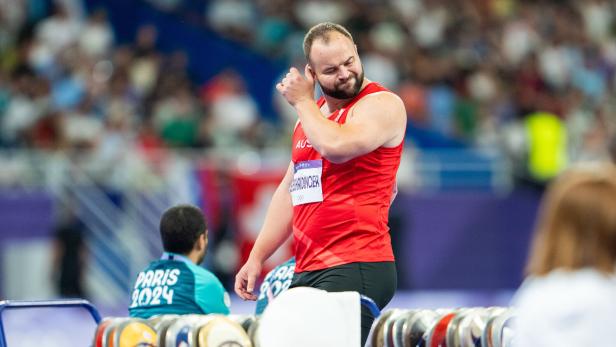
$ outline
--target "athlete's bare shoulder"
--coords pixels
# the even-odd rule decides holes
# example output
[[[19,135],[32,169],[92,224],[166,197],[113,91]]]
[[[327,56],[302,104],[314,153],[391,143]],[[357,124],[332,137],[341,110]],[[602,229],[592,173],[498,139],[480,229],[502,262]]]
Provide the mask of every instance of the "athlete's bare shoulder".
[[[367,95],[356,103],[350,113],[347,122],[352,123],[363,123],[370,127],[379,131],[386,139],[382,145],[386,147],[395,147],[403,140],[406,127],[407,116],[403,102],[395,93],[388,91],[379,91]]]
[[[406,122],[406,111],[403,102],[399,96],[390,91],[385,90],[368,94],[362,98],[354,105],[349,118],[356,118],[361,116],[369,116],[372,114],[377,113],[382,117],[391,118],[391,121],[396,122]]]

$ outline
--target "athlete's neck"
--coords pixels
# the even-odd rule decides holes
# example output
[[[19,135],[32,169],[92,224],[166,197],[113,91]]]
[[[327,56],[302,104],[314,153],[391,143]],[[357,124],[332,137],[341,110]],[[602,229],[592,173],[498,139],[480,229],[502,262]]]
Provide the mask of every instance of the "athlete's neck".
[[[330,114],[346,106],[355,96],[350,98],[344,99],[338,99],[324,94],[324,98]],[[366,78],[365,77],[358,93],[360,93],[371,81]]]

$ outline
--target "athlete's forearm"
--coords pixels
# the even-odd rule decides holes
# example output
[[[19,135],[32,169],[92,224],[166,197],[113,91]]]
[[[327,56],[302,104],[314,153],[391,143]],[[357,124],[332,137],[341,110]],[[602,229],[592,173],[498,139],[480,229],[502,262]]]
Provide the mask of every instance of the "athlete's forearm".
[[[290,181],[292,178],[291,172],[288,171],[283,180],[276,190],[269,205],[263,225],[261,230],[250,254],[250,258],[258,261],[262,263],[269,258],[284,241],[290,236],[293,210],[289,190]]]
[[[297,111],[303,130],[311,144],[322,156],[328,159],[338,156],[344,149],[342,148],[345,138],[345,132],[341,125],[328,119],[323,116],[316,103],[312,101],[307,100],[294,104]]]
[[[302,102],[295,105],[303,130],[311,144],[322,157],[334,163],[343,163],[357,156],[369,152],[366,149],[366,141],[362,141],[362,136],[356,132],[361,130],[347,123],[343,125],[323,117],[317,105],[313,102]]]

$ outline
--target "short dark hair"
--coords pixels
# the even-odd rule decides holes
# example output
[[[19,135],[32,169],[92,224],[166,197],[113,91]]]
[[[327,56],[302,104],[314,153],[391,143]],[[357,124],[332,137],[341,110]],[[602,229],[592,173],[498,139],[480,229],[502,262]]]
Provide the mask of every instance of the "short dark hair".
[[[187,204],[182,204],[170,208],[164,212],[161,218],[159,230],[160,230],[163,248],[166,252],[170,252],[180,254],[188,254],[193,248],[200,235],[206,232],[207,227],[205,218],[201,210],[195,206]]]
[[[310,62],[309,56],[313,42],[318,39],[322,39],[326,44],[329,40],[329,34],[332,32],[337,32],[341,34],[349,39],[354,43],[352,36],[348,30],[341,25],[334,23],[328,22],[324,22],[316,25],[311,28],[306,34],[304,38],[303,45],[304,53],[307,61]]]

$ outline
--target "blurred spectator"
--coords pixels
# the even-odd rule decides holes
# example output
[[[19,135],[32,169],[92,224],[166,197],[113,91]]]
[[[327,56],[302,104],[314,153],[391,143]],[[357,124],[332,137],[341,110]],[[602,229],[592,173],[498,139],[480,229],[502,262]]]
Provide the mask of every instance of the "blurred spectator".
[[[58,293],[62,297],[70,297],[87,298],[83,285],[83,273],[87,259],[87,255],[85,245],[85,228],[81,221],[70,210],[65,209],[59,219],[55,234],[55,239],[53,255],[53,267]]]
[[[603,345],[616,338],[616,334],[611,321],[613,313],[616,309],[616,279],[615,275],[616,249],[616,167],[607,164],[573,169],[563,174],[549,190],[544,200],[533,242],[527,269],[529,276],[517,292],[513,302],[517,310],[515,346]]]
[[[200,113],[190,91],[186,88],[182,88],[177,90],[170,96],[160,101],[155,107],[154,120],[162,139],[168,146],[175,147],[192,147],[196,145],[198,136]]]
[[[230,36],[243,41],[250,41],[253,37],[253,31],[256,26],[255,15],[255,11],[251,1],[243,0],[215,0],[210,2],[207,10],[206,17],[208,23],[226,36]]]
[[[609,1],[605,0],[591,0],[576,4],[583,17],[586,34],[589,38],[598,43],[608,40],[610,36],[610,32],[613,28],[615,21],[613,9],[613,3],[611,6]]]
[[[142,26],[138,31],[134,51],[134,58],[129,68],[129,74],[131,85],[137,96],[142,97],[150,93],[158,77],[160,60],[156,49],[157,31],[153,25]]]
[[[1,121],[1,133],[4,144],[12,146],[23,144],[23,138],[28,129],[35,124],[38,119],[44,112],[47,106],[49,97],[49,88],[47,82],[34,74],[30,69],[24,69],[23,70],[14,72],[12,78],[12,87],[11,96]]]
[[[421,15],[416,17],[412,25],[412,29],[411,30],[414,38],[418,45],[423,48],[432,48],[443,43],[445,31],[450,20],[451,13],[449,13],[443,4],[435,1],[425,1],[420,11]]]
[[[110,26],[107,21],[105,10],[99,9],[92,13],[87,20],[79,38],[79,47],[85,54],[91,57],[105,57],[109,52],[113,43],[113,34]]]
[[[17,37],[17,35],[26,21],[27,3],[24,1],[17,2],[7,1],[0,1],[0,52],[7,52],[11,47]]]
[[[366,54],[362,60],[364,66],[365,74],[376,80],[380,81],[381,84],[389,88],[393,88],[397,86],[400,78],[399,72],[393,60],[385,55],[374,52]]]
[[[236,148],[247,144],[243,135],[247,134],[256,124],[259,117],[257,105],[251,95],[247,93],[242,79],[238,74],[233,71],[228,70],[221,73],[202,88],[202,98],[211,104],[211,109],[213,126],[216,130],[214,136],[214,142],[216,146]]]
[[[567,133],[563,123],[557,115],[549,112],[535,112],[525,117],[525,128],[527,136],[528,146],[528,171],[533,182],[542,184],[557,176],[566,166],[568,162],[567,149]]]
[[[57,69],[57,73],[51,85],[51,100],[53,109],[65,109],[70,110],[77,106],[83,98],[85,93],[85,81],[81,72],[83,61],[79,51],[75,49],[67,49],[58,55],[59,65]]]
[[[284,43],[291,33],[293,28],[291,23],[292,19],[289,14],[290,10],[286,8],[287,4],[283,1],[265,1],[262,10],[265,17],[262,23],[258,27],[255,40],[256,48],[261,52],[274,56],[278,56],[284,54],[285,47]]]
[[[45,150],[55,150],[61,148],[63,145],[64,139],[62,129],[62,123],[61,116],[57,113],[52,112],[44,115],[40,118],[37,121],[27,134],[27,143],[31,148]]]
[[[53,54],[59,53],[60,51],[77,42],[78,38],[81,33],[81,24],[76,18],[72,18],[67,8],[61,3],[57,1],[53,15],[45,19],[37,26],[36,33],[36,38],[43,49]]]
[[[251,1],[242,0],[214,1],[199,6],[183,0],[151,0],[159,9],[180,14],[180,19],[209,26],[225,38],[238,41],[278,61],[285,60],[300,68],[305,63],[301,47],[304,29],[319,21],[329,20],[350,26],[360,44],[366,75],[382,82],[401,96],[408,111],[410,128],[421,131],[425,138],[416,142],[419,148],[450,144],[507,152],[517,168],[526,173],[531,145],[526,129],[529,115],[547,112],[556,115],[566,130],[566,153],[571,162],[606,159],[608,139],[616,133],[614,118],[616,107],[611,97],[616,91],[615,2],[604,0],[592,0],[576,2],[514,1],[395,0],[375,6],[371,0]],[[5,146],[50,146],[49,137],[58,119],[62,130],[79,119],[91,135],[98,124],[122,123],[124,144],[132,146],[141,138],[163,140],[163,146],[233,148],[246,146],[255,148],[286,143],[284,133],[275,129],[294,125],[296,116],[283,107],[277,107],[279,124],[264,123],[254,97],[245,87],[244,77],[225,69],[201,86],[195,85],[185,52],[162,53],[158,47],[158,30],[151,24],[140,26],[132,43],[114,47],[114,35],[104,10],[96,10],[82,19],[78,10],[66,7],[74,2],[58,2],[50,16],[40,19],[41,5],[32,1],[9,5],[0,1],[0,141]],[[89,140],[91,149],[117,142],[117,131],[104,131]],[[205,23],[191,12],[206,10]],[[83,114],[84,100],[89,104],[87,114]]]
[[[138,148],[145,154],[154,158],[158,154],[158,151],[164,148],[165,144],[158,134],[158,133],[150,120],[146,120],[141,126],[137,143]]]
[[[97,145],[103,132],[104,126],[103,122],[93,113],[93,108],[92,100],[88,99],[83,99],[73,112],[67,112],[63,119],[62,126],[63,134],[63,138],[66,142],[69,148],[80,149],[92,149]]]
[[[319,23],[328,21],[338,23],[344,23],[349,17],[349,6],[342,1],[320,0],[311,0],[307,1],[298,1],[294,2],[294,13],[300,24],[307,29]]]

